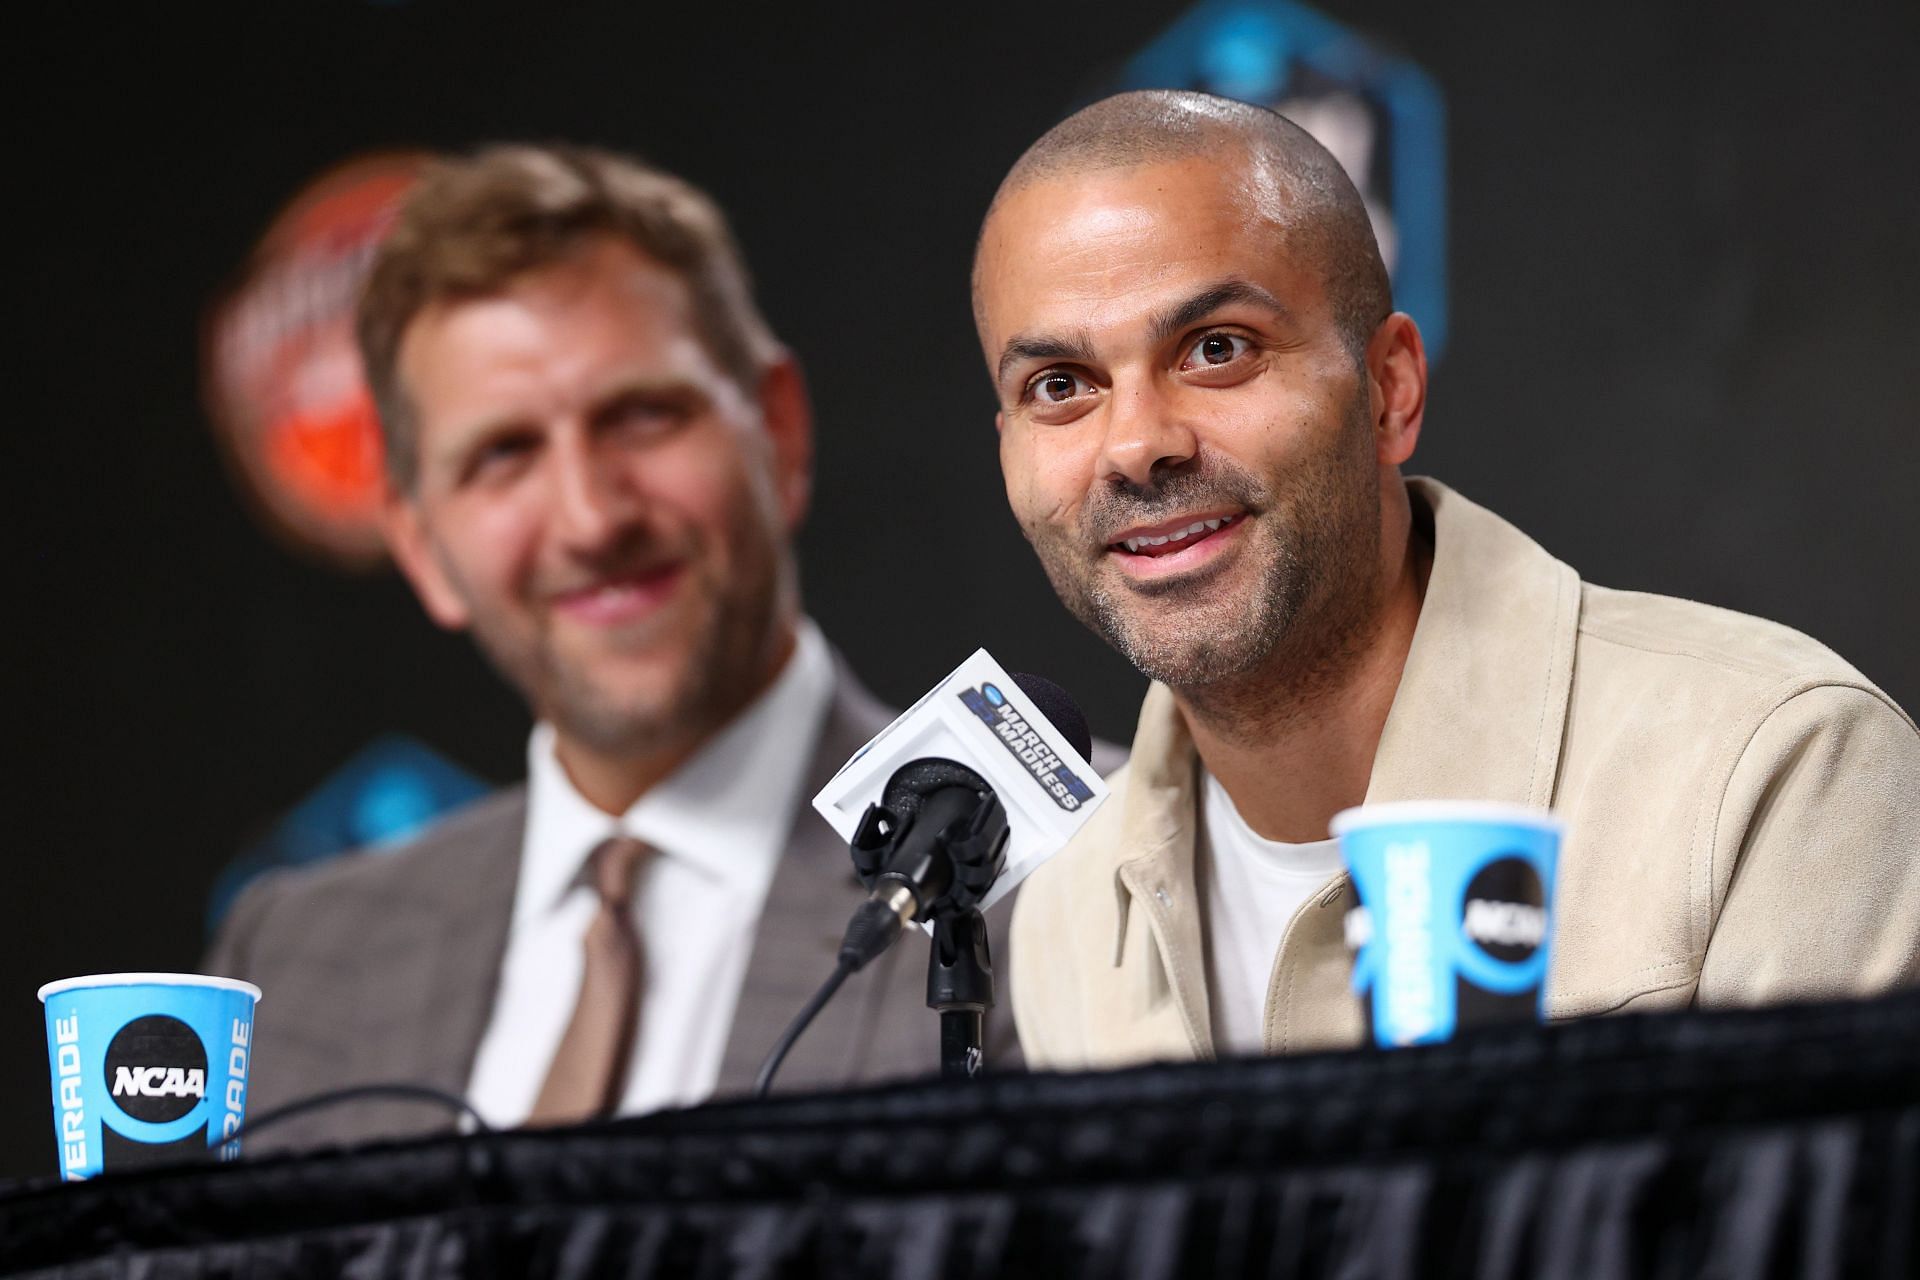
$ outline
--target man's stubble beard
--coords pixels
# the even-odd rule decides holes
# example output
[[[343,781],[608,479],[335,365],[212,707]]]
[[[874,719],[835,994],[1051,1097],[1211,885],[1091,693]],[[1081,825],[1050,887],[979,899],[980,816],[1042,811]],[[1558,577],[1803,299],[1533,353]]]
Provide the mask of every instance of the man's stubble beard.
[[[1085,538],[1049,530],[1032,540],[1057,594],[1080,621],[1106,640],[1144,675],[1170,687],[1199,712],[1222,723],[1264,724],[1304,711],[1356,661],[1377,621],[1380,596],[1380,481],[1362,389],[1335,439],[1272,486],[1220,454],[1203,453],[1144,488],[1116,486],[1089,500],[1081,521],[1100,532],[1156,523],[1183,512],[1234,504],[1254,512],[1245,554],[1266,559],[1260,578],[1244,596],[1231,593],[1212,577],[1143,592],[1112,581],[1102,553],[1089,560]]]
[[[687,572],[704,576],[680,583],[667,610],[698,609],[691,636],[678,644],[685,657],[678,675],[657,696],[620,698],[594,682],[590,659],[564,657],[545,633],[525,638],[476,609],[471,632],[486,659],[522,694],[536,715],[553,723],[562,738],[607,758],[639,759],[684,748],[705,738],[729,720],[762,687],[776,638],[773,632],[784,604],[798,593],[789,557],[778,545],[756,546],[750,563],[738,564],[739,577],[731,583],[721,580],[721,568],[695,551]],[[650,617],[635,624],[628,643],[643,648],[658,621]],[[745,536],[767,537],[758,529]]]
[[[703,739],[722,726],[759,688],[768,654],[775,593],[770,589],[736,597],[725,591],[709,596],[695,635],[683,651],[687,656],[681,676],[656,700],[619,702],[595,685],[582,664],[564,663],[549,649],[542,652],[545,679],[543,700],[548,714],[564,736],[602,755],[630,758],[647,757]]]

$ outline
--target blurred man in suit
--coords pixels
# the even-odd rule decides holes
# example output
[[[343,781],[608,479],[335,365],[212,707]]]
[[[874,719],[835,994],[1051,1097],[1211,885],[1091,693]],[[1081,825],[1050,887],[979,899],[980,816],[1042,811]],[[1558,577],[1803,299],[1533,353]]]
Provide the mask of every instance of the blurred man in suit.
[[[756,310],[744,265],[718,209],[684,181],[613,155],[581,150],[503,147],[440,163],[422,179],[374,262],[358,316],[359,340],[389,445],[391,552],[435,622],[468,631],[535,713],[526,782],[451,818],[405,848],[264,879],[243,897],[215,945],[209,968],[262,986],[252,1113],[315,1091],[370,1081],[414,1082],[465,1095],[492,1124],[557,1123],[682,1104],[745,1089],[776,1036],[832,967],[841,928],[861,897],[846,850],[807,802],[836,768],[889,720],[802,613],[791,540],[809,504],[812,422],[800,370]],[[937,1021],[924,1005],[924,937],[916,935],[848,984],[790,1056],[779,1084],[819,1088],[936,1068]],[[320,1112],[275,1140],[404,1134],[446,1121],[416,1107],[365,1105]],[[1003,1014],[993,1050],[1004,1063],[1012,1043]]]

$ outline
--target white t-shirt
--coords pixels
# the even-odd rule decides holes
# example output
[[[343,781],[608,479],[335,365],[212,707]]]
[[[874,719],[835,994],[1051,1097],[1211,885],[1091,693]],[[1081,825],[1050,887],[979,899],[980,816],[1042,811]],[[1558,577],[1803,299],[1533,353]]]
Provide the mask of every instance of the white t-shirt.
[[[1201,809],[1196,845],[1196,874],[1204,886],[1206,955],[1212,1030],[1218,1057],[1264,1053],[1263,1025],[1271,975],[1286,925],[1302,904],[1318,896],[1345,869],[1336,839],[1294,845],[1265,839],[1249,828],[1218,780],[1202,768]]]

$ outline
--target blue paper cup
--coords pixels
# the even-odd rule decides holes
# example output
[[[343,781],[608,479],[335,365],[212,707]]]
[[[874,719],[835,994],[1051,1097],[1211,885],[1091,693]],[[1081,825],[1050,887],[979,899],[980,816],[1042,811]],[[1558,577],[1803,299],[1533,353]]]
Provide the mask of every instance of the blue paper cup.
[[[1338,813],[1332,823],[1361,902],[1347,919],[1348,943],[1356,950],[1354,988],[1370,1008],[1370,1029],[1375,1045],[1395,1046],[1446,1041],[1461,1027],[1541,1020],[1552,932],[1551,906],[1562,823],[1546,811],[1490,803],[1435,801],[1365,805]]]
[[[223,1160],[237,1156],[239,1143],[227,1141],[243,1122],[249,1072],[254,1010],[261,991],[251,984],[227,978],[179,974],[130,973],[76,977],[49,983],[38,991],[45,1013],[59,1169],[64,1180],[79,1180],[110,1171],[204,1158],[217,1147]]]

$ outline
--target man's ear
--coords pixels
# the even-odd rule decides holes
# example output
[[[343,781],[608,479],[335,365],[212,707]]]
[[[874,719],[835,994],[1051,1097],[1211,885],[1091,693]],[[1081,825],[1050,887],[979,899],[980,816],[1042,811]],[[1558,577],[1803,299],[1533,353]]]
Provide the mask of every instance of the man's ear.
[[[1379,325],[1367,346],[1366,362],[1377,456],[1380,464],[1398,466],[1408,461],[1416,448],[1423,420],[1428,373],[1423,341],[1415,321],[1407,313],[1395,312]]]
[[[803,372],[793,354],[783,349],[760,377],[758,400],[762,419],[773,448],[773,479],[789,535],[798,531],[810,506],[813,462],[813,417]]]
[[[450,630],[463,630],[470,622],[470,612],[441,565],[427,538],[417,498],[389,483],[383,509],[383,529],[387,546],[395,563],[409,582],[428,615],[439,625]]]

